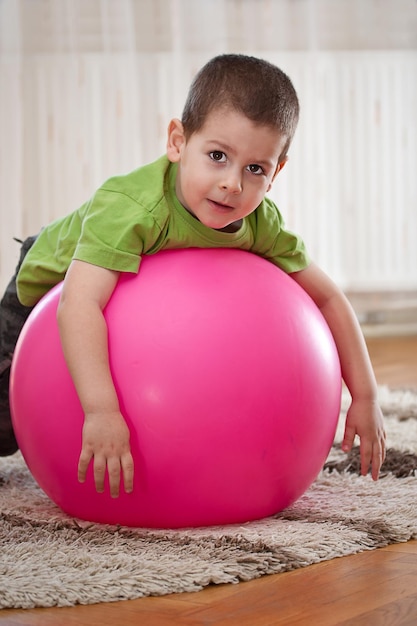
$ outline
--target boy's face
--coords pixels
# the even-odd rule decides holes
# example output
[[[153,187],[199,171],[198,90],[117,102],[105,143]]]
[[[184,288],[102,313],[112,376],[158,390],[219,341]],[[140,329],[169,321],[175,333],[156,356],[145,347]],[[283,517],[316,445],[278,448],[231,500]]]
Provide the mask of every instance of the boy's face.
[[[208,227],[218,230],[232,230],[239,227],[242,219],[255,210],[271,187],[273,180],[286,161],[279,162],[279,157],[286,143],[286,137],[269,127],[257,125],[241,113],[231,110],[219,110],[211,112],[202,128],[186,140],[181,122],[177,120],[172,120],[169,127],[167,154],[170,161],[179,163],[176,191],[178,198],[184,207],[202,223]]]

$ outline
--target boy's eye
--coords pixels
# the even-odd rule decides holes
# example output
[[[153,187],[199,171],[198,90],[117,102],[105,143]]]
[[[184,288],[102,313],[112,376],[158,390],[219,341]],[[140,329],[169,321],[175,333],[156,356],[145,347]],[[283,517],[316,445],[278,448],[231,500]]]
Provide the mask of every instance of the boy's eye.
[[[219,162],[225,162],[226,160],[226,155],[221,151],[213,151],[209,153],[210,158],[214,161]]]
[[[255,164],[251,164],[247,166],[248,171],[249,171],[254,174],[259,175],[264,173],[263,168],[259,165]]]

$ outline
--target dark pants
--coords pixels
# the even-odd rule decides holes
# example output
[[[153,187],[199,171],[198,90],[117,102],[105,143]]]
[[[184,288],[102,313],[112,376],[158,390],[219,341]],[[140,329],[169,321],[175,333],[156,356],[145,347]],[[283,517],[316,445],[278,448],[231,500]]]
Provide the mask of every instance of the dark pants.
[[[18,447],[14,434],[10,415],[9,396],[9,383],[11,362],[18,337],[27,318],[33,307],[25,307],[18,301],[16,289],[16,278],[24,257],[36,239],[36,235],[26,239],[22,244],[20,258],[15,273],[7,287],[0,304],[0,456],[10,455],[17,451]]]

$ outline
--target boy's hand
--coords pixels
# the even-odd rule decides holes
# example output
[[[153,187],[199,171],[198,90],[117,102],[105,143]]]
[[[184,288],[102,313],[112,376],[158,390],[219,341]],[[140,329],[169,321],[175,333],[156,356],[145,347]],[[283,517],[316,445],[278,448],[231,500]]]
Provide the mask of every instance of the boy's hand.
[[[94,475],[96,490],[100,493],[104,492],[105,475],[107,470],[109,478],[110,493],[113,498],[119,497],[120,480],[123,476],[124,489],[127,494],[133,491],[133,481],[134,465],[129,443],[130,433],[123,416],[118,412],[110,413],[91,413],[85,415],[82,437],[82,448],[79,460],[78,471],[78,478],[80,482],[85,482],[87,469],[91,460],[93,459]]]
[[[373,481],[378,479],[381,466],[385,458],[385,438],[386,438],[381,409],[376,401],[368,400],[353,400],[347,415],[345,430],[342,446],[343,451],[348,452],[351,450],[356,434],[360,439],[361,475],[366,476],[371,466]]]

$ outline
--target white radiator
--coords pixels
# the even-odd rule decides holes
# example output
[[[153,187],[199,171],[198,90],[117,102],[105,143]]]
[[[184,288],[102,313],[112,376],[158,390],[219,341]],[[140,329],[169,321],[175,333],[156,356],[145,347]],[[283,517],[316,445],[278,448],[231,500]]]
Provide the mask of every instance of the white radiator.
[[[414,52],[299,52],[268,54],[252,51],[276,63],[291,76],[300,96],[302,116],[287,165],[277,179],[271,194],[286,217],[288,225],[303,235],[314,259],[344,288],[355,290],[417,290],[417,135],[416,131],[417,91],[417,58]],[[196,69],[212,55],[129,54],[68,56],[55,54],[27,57],[3,56],[0,65],[0,289],[4,288],[17,260],[18,248],[12,241],[13,236],[23,237],[36,232],[49,221],[79,206],[106,177],[135,168],[164,152],[166,127],[171,117],[180,115],[189,82]]]

